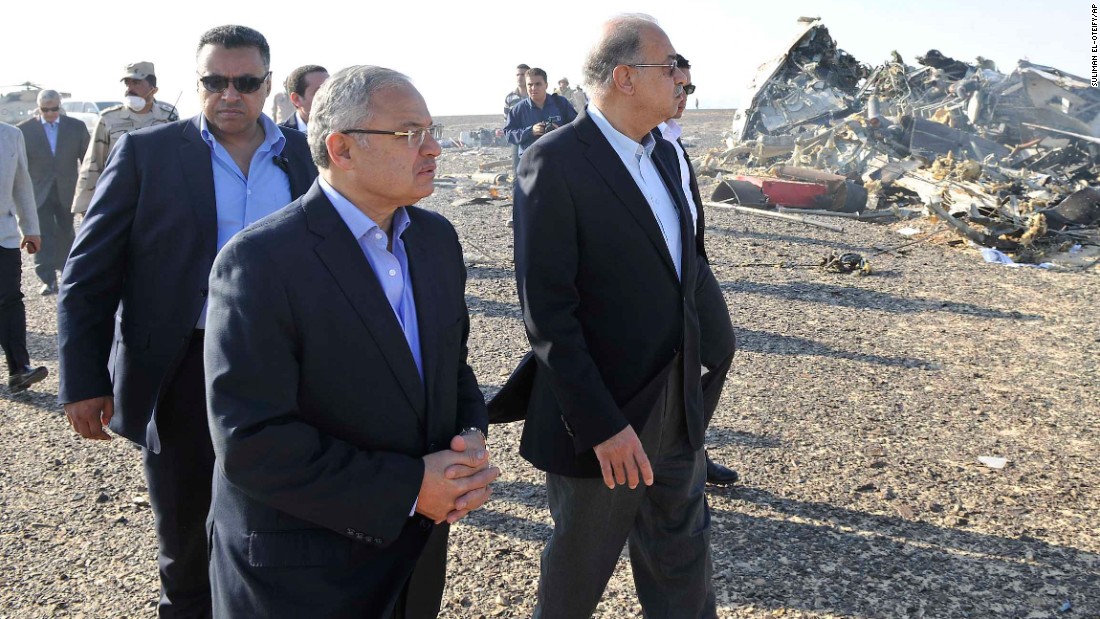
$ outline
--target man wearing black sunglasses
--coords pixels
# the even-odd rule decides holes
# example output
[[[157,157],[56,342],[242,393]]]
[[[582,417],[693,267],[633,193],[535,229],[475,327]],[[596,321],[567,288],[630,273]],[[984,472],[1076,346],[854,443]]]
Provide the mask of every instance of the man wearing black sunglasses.
[[[57,273],[62,269],[73,242],[74,235],[73,216],[70,210],[77,182],[78,171],[90,141],[88,130],[81,121],[61,114],[61,94],[54,90],[42,90],[38,96],[38,116],[17,125],[24,135],[29,170],[32,180],[42,241],[40,249],[35,255],[35,271],[42,283],[41,295],[50,295],[58,292]]]
[[[677,158],[669,163],[671,167],[678,170],[681,187],[692,215],[699,255],[696,301],[700,325],[700,358],[704,373],[701,380],[705,418],[708,425],[716,409],[735,351],[735,337],[727,304],[708,263],[704,245],[705,222],[701,196],[695,174],[680,140],[682,129],[676,121],[682,117],[687,104],[687,97],[695,92],[695,86],[691,82],[690,62],[681,55],[676,54],[677,65],[687,78],[676,113],[653,132],[655,138],[667,140],[674,148]],[[706,483],[716,486],[725,486],[738,482],[739,476],[737,472],[712,460],[706,451]]]
[[[280,128],[260,113],[270,89],[270,50],[262,34],[244,26],[221,26],[203,33],[197,51],[197,85],[203,112],[192,119],[141,129],[121,137],[103,173],[67,263],[59,299],[60,398],[73,429],[88,439],[110,439],[103,425],[141,446],[157,531],[161,585],[160,617],[210,617],[211,611],[205,520],[209,509],[214,455],[208,428],[202,353],[206,318],[207,281],[216,252],[237,232],[305,193],[316,176],[304,134]]]

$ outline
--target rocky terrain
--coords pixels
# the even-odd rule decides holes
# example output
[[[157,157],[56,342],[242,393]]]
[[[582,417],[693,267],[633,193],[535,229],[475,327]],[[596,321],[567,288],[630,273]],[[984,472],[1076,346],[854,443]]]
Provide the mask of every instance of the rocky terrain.
[[[983,263],[976,250],[951,245],[932,219],[882,225],[832,219],[842,233],[710,208],[707,212],[709,252],[737,330],[739,353],[707,440],[712,457],[742,472],[742,484],[710,491],[715,590],[722,617],[1100,618],[1100,270],[1013,268]],[[30,262],[24,261],[31,356],[51,369],[50,378],[23,395],[0,394],[7,430],[0,435],[0,617],[152,617],[157,596],[155,540],[138,451],[121,439],[106,443],[83,441],[70,430],[57,403],[55,297],[39,297]],[[551,530],[542,475],[517,456],[519,423],[491,428],[492,453],[504,471],[491,502],[453,528],[448,580],[442,618],[530,617],[537,582],[539,553]],[[438,171],[457,180],[422,203],[453,221],[467,250],[471,362],[487,396],[495,393],[526,349],[511,265],[510,199],[492,199],[468,179],[478,164],[511,156],[508,148],[445,149]],[[602,618],[641,617],[625,553],[596,614]],[[728,112],[689,111],[682,122],[691,153],[719,146]],[[872,263],[870,276],[831,273],[814,266],[831,253],[857,252]],[[500,125],[499,116],[442,118],[448,134]],[[904,225],[921,229],[917,243],[891,251],[909,240],[895,231]],[[703,195],[708,196],[715,181],[703,178]]]

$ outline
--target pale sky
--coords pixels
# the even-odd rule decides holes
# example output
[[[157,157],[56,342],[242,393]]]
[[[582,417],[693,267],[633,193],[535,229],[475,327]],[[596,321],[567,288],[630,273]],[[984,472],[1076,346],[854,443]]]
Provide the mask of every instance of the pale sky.
[[[194,50],[201,32],[216,25],[239,23],[259,30],[269,39],[276,88],[294,66],[319,63],[332,71],[353,64],[378,64],[408,74],[425,97],[433,115],[490,114],[502,112],[504,95],[514,84],[514,66],[521,62],[546,69],[553,87],[561,76],[579,84],[584,56],[604,18],[623,11],[648,13],[658,20],[679,52],[690,60],[701,108],[736,108],[758,66],[781,52],[796,30],[798,16],[820,16],[840,47],[871,66],[883,63],[895,48],[909,64],[931,48],[968,63],[979,55],[990,58],[1007,74],[1021,57],[1089,78],[1091,74],[1091,3],[1071,1],[975,0],[893,0],[886,2],[764,0],[751,2],[703,0],[612,2],[604,0],[577,2],[373,2],[240,2],[201,0],[134,3],[58,0],[45,6],[41,20],[34,18],[34,3],[20,19],[5,19],[0,31],[4,59],[0,67],[0,92],[27,80],[89,100],[120,99],[123,91],[118,79],[124,64],[142,59],[155,62],[160,88],[158,99],[176,102],[185,117],[198,113]],[[136,19],[127,19],[117,7],[138,6]]]

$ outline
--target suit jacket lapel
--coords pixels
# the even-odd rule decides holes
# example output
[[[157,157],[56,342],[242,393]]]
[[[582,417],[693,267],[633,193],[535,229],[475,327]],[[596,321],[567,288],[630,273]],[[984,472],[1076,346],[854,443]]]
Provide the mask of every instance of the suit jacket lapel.
[[[181,136],[180,163],[191,199],[190,202],[194,210],[202,243],[212,264],[217,251],[217,215],[211,153],[209,146],[202,138],[199,129],[199,117],[197,116],[183,125]]]
[[[704,209],[696,175],[690,160],[687,155],[680,138],[677,138],[677,142],[685,153],[684,160],[687,165],[689,178],[689,187],[696,207],[697,215],[695,224],[695,233],[696,243],[700,257],[709,262],[708,258],[705,251],[704,239],[705,227],[705,216]]]
[[[591,164],[615,193],[636,222],[642,227],[651,242],[660,254],[671,272],[675,277],[675,267],[666,243],[649,203],[629,172],[622,163],[620,157],[585,110],[574,123],[581,141],[589,145],[586,156]]]
[[[292,198],[298,196],[304,195],[311,185],[313,179],[305,173],[313,165],[312,161],[308,161],[301,165],[297,160],[297,153],[292,151],[292,149],[284,148],[281,155],[286,158],[289,163],[287,173],[291,191]],[[280,132],[284,128],[281,125]]]
[[[652,159],[677,209],[679,215],[681,235],[681,281],[686,285],[694,272],[695,234],[691,224],[691,216],[682,188],[678,172],[678,157],[673,146],[661,137],[656,137],[657,141]],[[673,169],[670,165],[669,157],[677,163],[677,167]]]
[[[36,144],[36,146],[44,155],[52,158],[54,156],[50,149],[48,137],[47,136],[45,127],[41,121],[36,118],[34,123],[35,129],[31,133]],[[30,143],[26,146],[30,149]]]
[[[435,404],[436,387],[441,378],[438,374],[439,368],[440,327],[445,327],[439,317],[444,301],[444,292],[442,284],[438,279],[441,270],[419,223],[416,211],[409,209],[411,224],[406,230],[402,238],[407,255],[416,308],[427,405],[427,411],[440,410]],[[428,419],[428,437],[438,435],[432,425],[434,419]]]
[[[362,250],[318,184],[314,183],[299,203],[305,211],[309,229],[322,238],[315,248],[316,253],[329,271],[378,346],[413,408],[423,420],[425,413],[425,391],[407,342],[396,317]]]

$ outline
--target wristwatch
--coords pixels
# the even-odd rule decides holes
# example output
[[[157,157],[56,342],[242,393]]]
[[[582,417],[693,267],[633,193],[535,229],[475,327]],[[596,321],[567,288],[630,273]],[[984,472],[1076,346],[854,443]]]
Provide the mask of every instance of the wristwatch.
[[[480,428],[471,426],[472,427],[463,428],[458,435],[463,436],[471,433],[475,433],[482,438],[483,443],[487,445],[487,437],[485,433]]]

